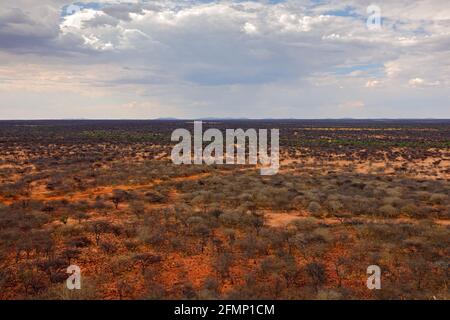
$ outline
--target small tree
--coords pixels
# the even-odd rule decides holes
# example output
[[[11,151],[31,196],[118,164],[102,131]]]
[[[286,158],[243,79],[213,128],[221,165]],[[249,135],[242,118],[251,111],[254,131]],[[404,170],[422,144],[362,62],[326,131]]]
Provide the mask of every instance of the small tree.
[[[94,221],[90,226],[90,230],[94,233],[97,247],[99,244],[101,234],[108,232],[111,228],[111,225],[106,221]]]
[[[124,280],[120,280],[116,283],[116,287],[119,295],[119,300],[121,300],[125,297],[130,295],[131,294],[135,291],[133,287],[128,281]]]
[[[79,256],[81,252],[80,250],[73,248],[68,248],[64,250],[62,254],[66,259],[68,261],[68,265],[71,265],[71,260]]]
[[[232,281],[230,270],[231,267],[233,262],[233,257],[231,253],[226,251],[221,253],[217,256],[217,257],[214,263],[214,267],[218,274],[222,279],[228,278]]]
[[[100,241],[100,246],[101,250],[108,254],[112,254],[116,252],[118,250],[117,246],[113,243],[112,242],[102,241],[101,243]]]
[[[311,279],[316,292],[318,292],[319,286],[323,285],[326,281],[326,273],[324,265],[320,263],[313,262],[308,264],[307,264],[305,268],[307,273]]]
[[[230,248],[232,248],[234,246],[236,239],[236,232],[232,229],[225,229],[224,232],[224,234],[227,238]]]
[[[255,229],[257,237],[259,234],[259,232],[264,225],[264,219],[263,215],[253,214],[252,215],[251,224]]]
[[[142,275],[144,275],[148,266],[162,261],[163,259],[161,256],[148,253],[139,253],[134,256],[134,260],[138,262],[141,266]]]
[[[345,267],[347,263],[347,259],[346,259],[343,257],[339,257],[333,262],[335,272],[338,279],[338,287],[341,288],[342,286],[342,280],[344,279],[345,273]]]
[[[118,189],[114,189],[116,190],[113,190],[113,194],[111,198],[111,200],[115,206],[116,209],[118,209],[120,203],[128,199],[129,198],[129,194],[126,191]]]
[[[204,249],[207,244],[209,239],[211,236],[211,230],[206,224],[202,223],[201,224],[195,225],[192,230],[194,234],[200,237],[201,241],[201,252],[204,253]]]

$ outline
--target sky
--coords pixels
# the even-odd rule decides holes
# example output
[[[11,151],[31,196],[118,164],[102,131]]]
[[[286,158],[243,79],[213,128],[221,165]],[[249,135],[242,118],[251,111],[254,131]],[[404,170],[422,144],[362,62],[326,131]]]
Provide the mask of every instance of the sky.
[[[392,0],[388,1],[288,0],[243,1],[171,0],[93,0],[89,2],[58,0],[1,0],[0,13],[0,119],[131,119],[224,117],[231,118],[450,118],[450,6],[447,0]],[[370,4],[379,9],[381,24],[377,29],[373,18]]]

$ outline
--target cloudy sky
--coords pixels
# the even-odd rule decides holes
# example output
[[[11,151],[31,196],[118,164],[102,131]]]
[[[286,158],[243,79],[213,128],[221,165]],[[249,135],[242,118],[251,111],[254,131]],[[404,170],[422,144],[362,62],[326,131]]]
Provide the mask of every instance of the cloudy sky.
[[[370,1],[304,0],[224,1],[190,0],[93,0],[89,2],[75,2],[63,0],[2,0],[0,8],[0,119],[123,118],[143,119],[165,117],[194,118],[207,117],[296,118],[432,118],[450,118],[450,6],[447,0],[411,0]],[[381,9],[382,28],[368,28],[367,19],[372,13],[366,10],[373,3]]]

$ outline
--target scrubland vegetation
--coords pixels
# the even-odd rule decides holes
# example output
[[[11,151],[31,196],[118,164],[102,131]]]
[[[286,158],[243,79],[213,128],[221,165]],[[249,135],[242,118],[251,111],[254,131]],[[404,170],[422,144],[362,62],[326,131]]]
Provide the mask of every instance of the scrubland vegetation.
[[[191,127],[191,123],[179,121],[116,121],[0,122],[0,299],[448,299],[450,196],[450,122],[292,121],[234,121],[209,123],[204,127],[231,128],[281,128],[281,170],[277,176],[261,176],[255,166],[174,166],[170,160],[170,134],[174,128]],[[72,264],[79,265],[82,273],[82,289],[71,291],[66,288],[66,268]],[[382,290],[367,290],[367,266],[380,265],[382,272]]]

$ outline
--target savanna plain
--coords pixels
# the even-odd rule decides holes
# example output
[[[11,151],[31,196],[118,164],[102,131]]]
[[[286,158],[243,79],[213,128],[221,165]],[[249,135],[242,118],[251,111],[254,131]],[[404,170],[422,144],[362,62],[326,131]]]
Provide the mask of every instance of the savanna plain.
[[[173,165],[170,156],[174,143],[170,141],[171,133],[178,128],[192,129],[194,122],[181,120],[117,121],[1,121],[0,127],[0,299],[384,299],[448,299],[450,204],[450,120],[213,120],[204,122],[204,128],[280,128],[280,171],[274,176],[262,176],[254,165]],[[369,265],[378,265],[382,273],[382,289],[370,290],[366,287],[367,269]],[[70,290],[66,287],[67,269],[71,264],[81,267],[81,290]]]

